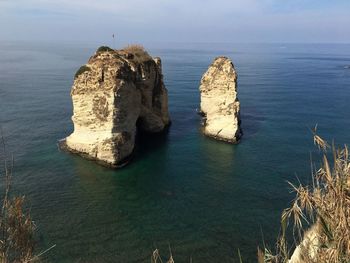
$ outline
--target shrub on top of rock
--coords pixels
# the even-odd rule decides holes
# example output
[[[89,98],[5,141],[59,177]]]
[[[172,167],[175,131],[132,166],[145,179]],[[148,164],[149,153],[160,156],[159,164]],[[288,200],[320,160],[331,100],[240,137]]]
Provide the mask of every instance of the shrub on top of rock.
[[[133,60],[138,63],[141,63],[148,60],[152,59],[152,58],[144,48],[142,45],[139,45],[135,44],[133,45],[129,45],[121,50],[127,54],[128,58],[129,58]],[[131,54],[132,56],[129,55]]]
[[[82,66],[81,66],[75,74],[74,79],[75,79],[80,75],[87,71],[90,71],[91,70],[88,66],[84,65]]]
[[[98,48],[96,52],[98,53],[101,52],[110,52],[115,51],[113,49],[107,46],[102,46]]]

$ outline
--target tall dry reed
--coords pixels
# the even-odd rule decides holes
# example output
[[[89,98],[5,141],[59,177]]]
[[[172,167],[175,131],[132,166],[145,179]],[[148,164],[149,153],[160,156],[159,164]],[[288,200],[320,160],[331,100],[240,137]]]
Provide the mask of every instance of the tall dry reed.
[[[13,159],[8,162],[4,138],[1,132],[0,137],[0,141],[3,151],[0,155],[3,162],[3,169],[0,174],[3,179],[4,177],[4,192],[2,200],[2,205],[0,215],[0,263],[20,263],[39,262],[41,256],[51,249],[55,247],[55,245],[44,251],[34,255],[35,244],[36,245],[34,234],[35,234],[36,227],[32,219],[31,220],[30,210],[25,208],[25,196],[12,196],[11,191],[11,186],[13,171]]]
[[[312,184],[307,186],[290,184],[296,196],[291,206],[283,211],[281,219],[281,234],[276,245],[275,254],[266,248],[263,250],[258,249],[258,263],[320,263],[324,262],[331,263],[350,263],[350,168],[349,151],[346,145],[338,149],[333,145],[331,146],[317,134],[317,127],[313,130],[314,142],[322,153],[322,162],[318,170],[313,165],[312,178]],[[286,233],[290,221],[293,221],[292,228],[295,240],[299,240],[297,247],[293,254],[291,248],[287,243]],[[309,228],[306,232],[303,230]]]

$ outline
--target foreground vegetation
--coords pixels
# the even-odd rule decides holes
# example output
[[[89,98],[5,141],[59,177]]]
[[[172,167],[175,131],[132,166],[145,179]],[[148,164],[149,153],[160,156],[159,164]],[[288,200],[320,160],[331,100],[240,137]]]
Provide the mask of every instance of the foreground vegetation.
[[[318,263],[322,262],[333,263],[350,263],[350,160],[349,151],[347,145],[337,150],[334,145],[330,146],[327,142],[317,135],[315,128],[314,141],[322,154],[322,162],[318,170],[313,164],[312,179],[312,184],[307,186],[290,184],[296,195],[291,207],[284,210],[281,217],[281,233],[273,251],[266,247],[258,250],[258,263]],[[4,157],[4,169],[2,174],[5,179],[4,194],[0,216],[0,263],[10,263],[38,262],[40,254],[34,255],[35,239],[34,241],[35,225],[28,211],[24,209],[25,197],[10,197],[11,187],[12,165],[8,165],[8,161]],[[156,248],[151,257],[151,263],[163,262],[158,250]],[[287,235],[287,230],[291,227],[292,237],[298,245],[295,249],[293,244],[288,244],[287,240],[292,240]],[[164,262],[175,263],[173,257],[170,251],[170,258]]]
[[[0,154],[0,158],[3,162],[3,169],[0,173],[1,179],[3,179],[3,185],[0,185],[4,191],[2,201],[2,205],[0,215],[0,263],[31,263],[40,261],[40,257],[51,249],[55,247],[55,245],[44,251],[37,254],[35,254],[35,249],[36,245],[35,238],[36,226],[31,218],[30,211],[26,206],[25,196],[12,196],[11,192],[11,184],[13,172],[13,159],[9,162],[6,157],[6,149],[3,137],[0,137],[1,148],[4,150]]]
[[[349,151],[346,145],[342,148],[336,149],[334,145],[329,146],[329,144],[316,134],[316,127],[314,133],[314,142],[322,153],[322,162],[321,167],[317,169],[313,166],[312,179],[312,185],[307,186],[290,184],[295,192],[296,196],[290,208],[284,210],[281,219],[281,235],[276,246],[275,254],[266,248],[262,251],[258,250],[258,259],[259,263],[318,263],[322,262],[333,263],[350,263],[350,168]],[[299,244],[292,255],[289,254],[293,251],[287,242],[286,232],[289,225],[290,219],[292,222],[293,237]],[[333,160],[331,165],[329,159]]]
[[[284,210],[281,217],[281,233],[276,243],[274,250],[270,250],[267,246],[262,249],[258,248],[257,257],[257,263],[350,263],[350,166],[349,151],[346,145],[342,148],[336,149],[334,145],[330,146],[327,142],[317,135],[315,127],[314,134],[314,142],[322,154],[322,162],[318,170],[313,164],[312,175],[312,184],[307,186],[290,184],[296,195],[290,207]],[[151,256],[151,263],[160,263],[164,262],[171,263],[175,262],[171,253],[168,260],[163,261],[157,248]],[[287,236],[287,230],[291,227],[292,237]],[[238,250],[239,261],[243,263],[243,260]],[[294,243],[288,244],[287,240],[294,240]],[[332,158],[331,165],[329,159]]]
[[[5,145],[2,139],[2,147],[4,150],[2,154],[4,158],[4,169],[1,174],[4,179],[5,184],[4,187],[4,194],[0,216],[0,263],[34,262],[39,258],[34,255],[34,249],[35,243],[34,239],[35,225],[31,218],[30,213],[24,209],[25,196],[17,197],[13,197],[10,195],[13,160],[9,166],[9,162],[6,159]]]

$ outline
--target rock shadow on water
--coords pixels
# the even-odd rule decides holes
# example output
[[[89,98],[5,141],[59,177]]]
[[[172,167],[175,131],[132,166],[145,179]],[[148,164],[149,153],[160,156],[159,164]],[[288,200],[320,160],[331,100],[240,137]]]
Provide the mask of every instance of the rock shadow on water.
[[[169,135],[170,125],[168,125],[163,131],[156,133],[151,133],[143,131],[142,132],[139,128],[138,130],[135,139],[135,147],[133,153],[131,157],[133,162],[137,163],[136,162],[143,159],[150,154],[155,152],[163,148],[165,149],[167,147],[169,140]]]

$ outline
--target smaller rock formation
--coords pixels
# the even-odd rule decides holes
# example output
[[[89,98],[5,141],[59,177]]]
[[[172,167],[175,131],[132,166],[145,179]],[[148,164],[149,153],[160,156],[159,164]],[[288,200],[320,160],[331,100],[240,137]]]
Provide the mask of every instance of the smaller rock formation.
[[[73,114],[74,132],[60,144],[70,151],[98,161],[113,167],[121,166],[127,162],[134,149],[136,132],[157,133],[163,131],[170,123],[168,111],[167,92],[163,80],[160,58],[152,58],[141,46],[131,46],[125,49],[116,50],[106,47],[100,47],[89,60],[87,64],[81,67],[76,74],[71,93],[74,109]]]
[[[210,66],[206,73],[203,76],[201,80],[200,90],[201,98],[200,110],[203,116],[203,131],[205,135],[221,140],[232,143],[237,143],[242,135],[240,124],[240,104],[237,97],[237,75],[232,61],[226,57],[218,57]]]

